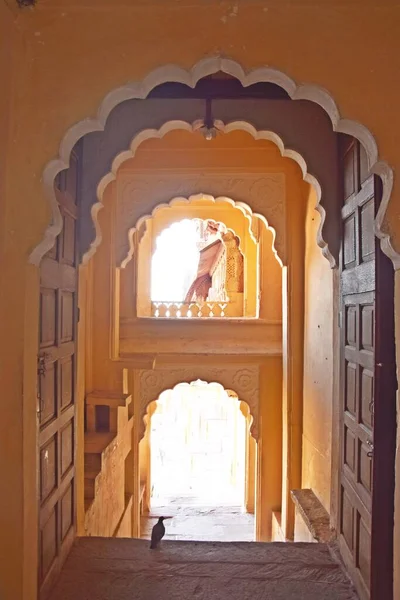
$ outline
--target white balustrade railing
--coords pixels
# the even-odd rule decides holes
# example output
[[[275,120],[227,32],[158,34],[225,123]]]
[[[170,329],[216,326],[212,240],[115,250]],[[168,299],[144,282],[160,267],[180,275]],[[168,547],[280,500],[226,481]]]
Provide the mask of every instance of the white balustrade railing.
[[[189,303],[181,302],[160,302],[152,301],[152,317],[159,318],[212,318],[214,317],[221,318],[229,316],[229,302],[208,302],[201,303],[193,302]]]

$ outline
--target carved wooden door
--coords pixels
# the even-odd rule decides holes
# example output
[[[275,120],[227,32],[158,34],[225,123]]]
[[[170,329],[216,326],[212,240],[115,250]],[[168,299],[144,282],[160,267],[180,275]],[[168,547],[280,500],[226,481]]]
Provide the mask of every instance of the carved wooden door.
[[[343,236],[341,259],[341,377],[342,398],[341,427],[340,518],[339,541],[342,555],[362,598],[372,598],[376,600],[392,600],[392,580],[393,552],[392,548],[393,522],[395,418],[395,378],[393,282],[392,264],[383,254],[374,233],[374,221],[379,204],[381,191],[380,180],[373,176],[368,177],[366,157],[358,141],[344,138],[342,152],[344,175],[344,201],[342,210]]]
[[[44,598],[52,585],[71,546],[75,535],[76,496],[75,491],[75,396],[76,360],[77,291],[78,269],[76,234],[77,212],[77,155],[72,154],[70,168],[59,175],[56,182],[56,192],[63,220],[63,227],[55,245],[42,260],[40,271],[40,310],[38,372],[38,435],[39,459],[38,490],[39,518],[39,570],[38,574],[40,597]]]

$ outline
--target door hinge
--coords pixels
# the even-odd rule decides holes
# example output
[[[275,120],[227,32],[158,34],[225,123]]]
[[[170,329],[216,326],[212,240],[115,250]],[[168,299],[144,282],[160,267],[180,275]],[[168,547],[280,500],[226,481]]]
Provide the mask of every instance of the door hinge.
[[[80,309],[81,308],[77,307],[77,321],[79,324],[80,320]]]
[[[339,311],[338,316],[338,327],[341,328],[342,328],[342,311]]]

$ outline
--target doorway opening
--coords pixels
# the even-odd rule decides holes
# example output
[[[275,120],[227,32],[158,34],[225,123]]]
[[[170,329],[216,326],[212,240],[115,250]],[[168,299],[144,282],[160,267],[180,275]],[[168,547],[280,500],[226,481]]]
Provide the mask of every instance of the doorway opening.
[[[394,427],[395,420],[393,417],[395,407],[393,390],[396,388],[392,383],[395,378],[386,378],[386,381],[390,381],[390,395],[391,401],[386,403],[378,402],[374,404],[367,402],[370,406],[367,409],[374,408],[374,435],[376,439],[374,438],[375,448],[369,437],[359,438],[351,437],[351,430],[349,427],[350,435],[345,430],[346,440],[349,440],[349,445],[344,448],[340,447],[346,451],[345,457],[341,457],[342,452],[336,447],[331,451],[335,453],[337,463],[340,461],[340,466],[336,465],[336,474],[341,467],[348,473],[350,466],[353,473],[357,474],[359,470],[353,458],[361,456],[363,461],[365,457],[369,460],[364,462],[365,467],[363,471],[367,476],[372,475],[367,482],[369,486],[368,494],[371,496],[371,487],[374,498],[368,498],[370,512],[366,512],[367,529],[370,529],[370,524],[373,520],[370,514],[371,510],[374,516],[381,517],[382,513],[388,515],[386,523],[379,530],[379,539],[375,540],[375,532],[376,528],[372,527],[373,533],[372,540],[368,539],[368,535],[364,535],[365,530],[360,527],[360,523],[362,523],[354,506],[355,506],[353,490],[350,489],[351,496],[347,495],[343,492],[340,501],[340,506],[334,510],[334,519],[338,526],[339,532],[346,534],[350,542],[352,551],[348,555],[348,564],[356,563],[356,568],[359,569],[359,562],[360,548],[367,549],[363,558],[363,564],[367,564],[367,568],[364,568],[366,583],[365,585],[369,588],[370,580],[374,583],[372,588],[382,592],[382,586],[385,585],[385,590],[391,588],[391,582],[390,580],[393,562],[392,557],[392,535],[393,529],[391,521],[393,518],[393,508],[392,504],[393,494],[392,490],[387,491],[389,486],[393,484],[389,476],[394,464]],[[334,255],[338,255],[339,247],[341,247],[343,256],[340,259],[341,268],[345,272],[344,276],[349,281],[356,281],[351,272],[346,270],[360,267],[357,261],[361,263],[362,270],[367,262],[373,266],[370,268],[371,272],[382,258],[380,251],[373,236],[373,227],[379,205],[381,194],[379,189],[375,190],[375,182],[370,173],[370,169],[366,169],[365,174],[362,166],[366,163],[370,167],[374,162],[370,156],[370,161],[365,161],[363,157],[363,149],[357,142],[354,146],[350,153],[346,152],[345,160],[340,171],[343,175],[344,182],[346,186],[354,186],[349,196],[345,197],[346,202],[344,202],[345,206],[339,206],[336,202],[336,198],[340,198],[340,190],[337,194],[333,186],[325,185],[324,188],[327,191],[324,196],[328,195],[329,190],[333,190],[332,195],[335,199],[335,203],[331,202],[332,206],[329,206],[328,198],[325,198],[327,210],[323,209],[322,214],[327,216],[326,223],[326,233],[328,234],[329,225],[334,224],[329,235],[329,240],[330,244],[326,243],[324,249],[329,251],[328,244],[332,247]],[[43,333],[41,337],[41,353],[40,358],[47,367],[52,360],[52,366],[55,361],[50,357],[55,356],[57,361],[60,354],[60,352],[49,353],[47,348],[68,343],[68,350],[74,352],[75,348],[73,344],[75,338],[76,320],[77,310],[73,310],[73,303],[76,299],[76,294],[70,302],[71,286],[71,264],[76,265],[79,261],[79,257],[75,257],[74,245],[66,243],[65,240],[75,239],[71,232],[75,231],[74,221],[75,213],[71,216],[69,213],[71,212],[70,204],[65,203],[65,208],[62,201],[57,198],[65,220],[63,232],[61,234],[58,242],[63,254],[57,249],[52,250],[43,262],[42,267],[41,279],[42,293],[44,299],[41,303],[42,309],[46,308],[43,312],[44,317],[42,327]],[[336,406],[338,412],[342,412],[341,416],[349,422],[349,413],[351,412],[348,408],[355,407],[357,402],[364,401],[367,396],[360,394],[358,399],[355,392],[359,393],[359,367],[353,368],[354,364],[346,364],[352,362],[348,357],[353,358],[355,353],[351,345],[356,345],[358,351],[361,344],[367,344],[370,351],[375,353],[375,348],[372,342],[376,340],[380,342],[376,337],[372,324],[369,330],[371,334],[369,339],[363,340],[355,337],[360,329],[360,323],[362,321],[363,331],[368,329],[363,325],[374,322],[373,318],[369,318],[373,313],[373,308],[368,307],[367,311],[364,310],[364,305],[361,307],[366,315],[363,321],[359,319],[360,310],[358,306],[353,310],[353,306],[349,304],[351,310],[348,310],[348,306],[344,304],[343,311],[343,315],[347,320],[343,329],[346,333],[343,337],[340,348],[343,356],[347,362],[345,365],[350,367],[349,374],[355,373],[354,379],[347,377],[345,384],[347,385],[346,392],[346,405]],[[290,538],[293,522],[293,508],[288,500],[289,493],[291,485],[303,485],[305,479],[301,470],[301,462],[293,452],[294,447],[300,457],[304,451],[301,439],[306,440],[306,436],[301,437],[302,432],[297,430],[297,426],[296,415],[293,422],[291,420],[294,413],[291,406],[296,402],[296,407],[299,411],[299,422],[302,422],[301,405],[302,407],[302,388],[297,388],[301,390],[294,399],[289,398],[290,402],[283,407],[286,410],[285,415],[287,415],[287,423],[284,423],[285,430],[283,431],[284,437],[284,445],[288,441],[287,445],[282,450],[288,453],[287,467],[288,477],[286,477],[287,473],[283,473],[283,481],[286,482],[282,487],[282,506],[286,512],[284,520]],[[282,135],[288,140],[289,145],[298,146],[295,142],[294,134],[297,135],[298,127],[293,126],[293,121],[287,118],[286,109],[299,108],[299,113],[304,110],[307,115],[307,105],[299,104],[294,107],[290,106],[285,108],[286,100],[282,99],[283,106],[276,104],[276,112],[265,110],[264,101],[262,107],[260,104],[260,114],[263,119],[261,122],[261,116],[258,123],[254,109],[254,104],[253,100],[251,101],[252,119],[251,119],[255,126],[251,125],[252,129],[257,135],[252,136],[256,139],[260,130],[265,132],[270,128],[280,130],[278,119],[281,119],[281,123],[286,123],[290,131],[282,131]],[[56,494],[53,494],[54,484],[52,480],[47,488],[46,484],[43,486],[44,492],[40,507],[42,517],[41,524],[42,529],[41,534],[44,540],[49,539],[52,535],[49,531],[56,532],[52,539],[58,540],[59,528],[57,528],[58,518],[58,512],[63,510],[66,495],[64,493],[66,483],[57,480],[57,505],[55,511],[52,512],[49,519],[45,521],[48,515],[47,506],[43,506],[48,499],[51,492],[51,503]],[[93,394],[89,395],[89,400],[97,405],[104,405],[107,403],[114,412],[117,411],[122,401],[118,398],[112,397],[108,390],[104,390],[105,382],[108,384],[113,378],[102,377],[105,371],[104,365],[115,367],[115,361],[110,361],[108,355],[103,357],[101,361],[99,359],[97,365],[99,368],[93,370],[94,375],[91,380],[92,386],[96,390]],[[105,343],[92,345],[96,348],[96,352],[92,355],[99,354],[102,348],[109,348],[114,342],[116,347],[120,342],[120,346],[116,349],[129,349],[129,343],[135,343],[134,337],[131,341],[127,333],[137,330],[138,322],[135,314],[130,314],[128,310],[124,313],[113,315],[114,322],[121,326],[122,335],[115,344],[115,335],[109,344],[109,340],[104,335]],[[55,403],[54,397],[56,392],[67,378],[64,376],[65,368],[65,358],[63,354],[62,359],[63,363],[59,365],[55,364],[55,369],[47,369],[47,385],[45,390],[43,382],[43,398],[42,402],[46,403],[45,392],[49,394],[48,404],[54,407]],[[57,431],[57,439],[54,444],[55,452],[60,445],[58,438],[62,440],[67,440],[66,445],[69,443],[65,434],[64,422],[66,421],[64,403],[72,415],[71,419],[75,419],[74,407],[71,400],[71,408],[65,400],[67,393],[63,391],[61,395],[63,404],[58,411],[61,414],[63,408],[63,421],[60,420],[60,427]],[[58,314],[66,315],[71,321],[73,326],[69,327],[69,323],[61,328],[62,334],[62,339],[58,340],[53,344],[54,340],[51,333],[60,329],[57,323],[57,327],[53,327],[53,323],[47,324],[51,319],[58,318]],[[47,416],[46,410],[42,410],[41,435],[40,439],[44,442],[41,448],[44,457],[43,464],[44,466],[49,452],[47,433],[55,429],[52,422],[52,429],[47,432],[43,431],[48,422],[46,420]],[[225,121],[230,120],[230,116],[234,107],[225,102],[220,104],[218,116],[224,117]],[[383,289],[387,295],[388,286],[379,285],[381,281],[380,277],[376,277],[376,290],[380,313],[382,315],[382,302],[378,295],[383,295]],[[102,281],[119,281],[119,277],[123,278],[126,273],[122,275],[119,271],[116,273],[110,268],[108,273],[106,273]],[[39,576],[41,581],[48,576],[48,566],[51,561],[47,560],[44,552],[41,549],[42,554],[41,559],[43,573]],[[131,361],[131,365],[141,365],[140,360],[137,360],[137,355],[142,354],[136,350],[139,346],[135,346],[135,355],[126,351],[123,358]],[[94,450],[99,454],[104,451],[104,447],[94,444],[92,438],[88,438],[90,444],[85,442],[85,448],[92,450],[91,454],[95,454]],[[304,373],[300,373],[301,367],[298,374],[292,369],[286,376],[290,385],[297,376],[301,381]],[[61,476],[66,482],[68,477],[73,476],[73,470],[68,463],[62,470]],[[311,343],[309,348],[313,351],[310,355],[312,359],[309,363],[312,368],[315,363],[315,358],[321,354],[320,352],[316,353],[315,348],[321,346]],[[67,309],[63,308],[59,310],[47,309],[47,301],[52,308],[56,298],[63,302]],[[69,277],[64,280],[57,277],[55,281],[49,280],[48,275],[57,272],[65,272]],[[292,255],[288,257],[288,264],[292,271],[296,270],[295,258],[299,260],[302,258],[299,253],[297,256]],[[48,268],[46,271],[46,261],[59,262],[61,266],[58,270],[54,269],[51,272]],[[344,225],[344,229],[347,234],[343,240],[340,234],[341,228],[336,226],[339,221],[339,212],[341,214]],[[367,290],[358,290],[358,292],[364,293],[368,293],[371,300],[371,307],[375,299],[375,287]],[[315,172],[321,173],[321,164],[318,163],[318,156],[316,155],[309,160],[315,165]],[[284,364],[287,364],[291,368],[292,363],[297,370],[298,365],[292,360],[290,354],[283,357]],[[342,303],[342,298],[338,296],[333,297],[333,292],[329,304],[333,309],[336,305],[337,301]],[[332,156],[337,157],[337,139],[331,137],[332,145]],[[56,544],[52,542],[51,552],[49,552],[53,561],[53,554],[55,557],[58,551],[56,549],[60,546],[56,540]],[[51,378],[54,371],[61,380],[58,386],[52,385]],[[356,205],[355,200],[356,196],[365,192],[366,190],[370,195],[359,200],[361,204]],[[355,228],[360,221],[370,236],[364,236],[363,232]],[[294,307],[288,305],[287,311],[297,316],[298,308],[298,304]],[[299,357],[304,349],[303,341],[299,337],[299,341],[297,347]],[[360,246],[359,240],[363,240],[361,245],[363,254],[360,261],[355,249]],[[97,434],[102,436],[100,440],[103,444],[104,436],[104,432],[99,431],[89,432],[92,437]],[[384,427],[385,431],[383,437],[381,431],[383,430],[377,428],[376,423],[381,427],[387,423],[390,430],[390,435],[387,434],[388,427]],[[113,438],[114,430],[110,420],[109,428],[110,434],[106,441]],[[325,151],[320,153],[320,156],[324,158],[324,161],[329,161],[329,157],[325,146]],[[301,124],[300,119],[298,125],[303,124],[306,128],[307,122],[303,118],[304,114],[298,114],[297,117],[301,117]],[[383,346],[377,346],[376,352],[377,356],[387,349]],[[68,528],[71,522],[71,540],[74,534],[73,529],[74,522],[72,518],[66,525]],[[334,488],[332,494],[337,506],[339,494]],[[389,366],[391,370],[395,363],[392,357],[392,348],[389,348],[390,360],[392,361]],[[287,330],[287,337],[290,343],[294,338],[290,337],[292,334],[289,326]],[[391,303],[387,310],[383,311],[387,314],[393,314],[393,309]],[[370,180],[369,184],[363,177],[358,181],[359,175],[364,173]],[[259,327],[265,325],[272,329],[273,324],[270,322],[268,323],[261,323],[257,325]],[[146,210],[143,210],[143,214],[149,214],[153,206],[146,206]],[[40,464],[43,474],[43,478],[48,477],[45,467]],[[284,344],[284,348],[289,348],[290,352],[294,352],[292,344]],[[277,501],[272,504],[270,502],[269,506],[280,506],[280,496]],[[75,186],[77,194],[75,204],[79,203],[78,202],[80,190]],[[332,486],[337,485],[335,474],[331,479]],[[318,336],[308,338],[311,342],[315,339],[321,339],[317,331]],[[143,341],[144,335],[140,339],[140,349],[143,350]],[[115,297],[115,290],[111,289],[109,297]],[[110,147],[109,151],[112,156],[116,156],[115,151]],[[382,563],[390,572],[386,576],[385,569],[381,568]],[[289,314],[288,323],[293,323],[296,319],[290,319],[292,314]],[[351,211],[355,206],[356,217],[353,218]],[[350,405],[349,397],[353,401],[351,394],[357,399]],[[368,204],[372,207],[364,211],[364,204]],[[393,299],[393,295],[391,292],[388,297],[392,304]],[[245,110],[241,109],[240,115],[245,118]],[[315,328],[320,330],[320,324],[315,321]],[[100,468],[104,470],[104,465],[100,459],[99,462]],[[360,412],[358,408],[352,412],[358,416]],[[371,556],[376,557],[372,562],[371,570],[369,564],[371,560]],[[102,268],[106,269],[107,261],[103,261]],[[357,301],[360,305],[364,299],[358,297]],[[264,435],[264,439],[260,439],[261,442],[269,439],[267,435]],[[142,353],[144,355],[143,361],[148,360],[147,355],[143,352]],[[319,240],[323,242],[320,230],[318,236]],[[83,247],[87,247],[89,239],[83,243]],[[264,121],[265,114],[272,120]],[[337,172],[336,168],[331,168],[336,177]],[[388,448],[383,444],[383,440],[387,440]],[[267,452],[263,458],[265,462],[268,458]],[[305,424],[309,423],[311,419],[304,419]],[[289,219],[285,225],[289,225],[293,219]],[[290,285],[292,283],[296,284],[298,281],[292,281],[288,280]],[[333,360],[330,358],[327,364],[333,364]],[[354,542],[356,533],[359,536],[354,545]],[[289,387],[289,390],[296,390],[295,386]],[[149,100],[149,102],[156,99],[154,95]],[[371,282],[375,285],[375,278],[371,278]],[[100,499],[97,504],[104,506]],[[315,383],[316,378],[308,378]],[[109,469],[115,474],[115,469],[113,464],[113,469]],[[387,340],[391,339],[390,335],[385,336]],[[70,372],[75,373],[74,365]],[[293,444],[291,435],[294,430],[293,438],[294,442]],[[384,596],[389,598],[390,591]],[[375,195],[379,196],[375,204]],[[74,439],[72,433],[72,427],[70,439]],[[62,556],[58,562],[58,566],[62,561]],[[73,390],[73,384],[71,384],[69,389]],[[126,409],[128,416],[130,415],[129,409]],[[307,464],[305,460],[303,455],[303,464]],[[73,484],[71,484],[71,490],[75,489]],[[218,108],[217,102],[215,102],[215,109]],[[314,150],[317,149],[316,143],[314,143]],[[75,293],[75,288],[74,286],[71,293]],[[91,476],[94,471],[88,470]],[[75,506],[72,501],[70,503],[71,507]],[[286,211],[282,211],[282,215],[286,215]],[[375,376],[375,368],[371,370]],[[55,480],[53,473],[49,475]],[[265,507],[263,505],[263,511],[266,515]],[[361,502],[362,506],[365,507],[365,502]],[[281,143],[281,139],[276,137],[272,139],[278,139]],[[365,281],[365,278],[360,278],[360,281]],[[371,473],[371,467],[373,457],[372,474]],[[318,479],[321,479],[319,471],[318,473]],[[248,347],[244,352],[249,353]],[[89,209],[93,209],[93,205],[90,205]],[[363,436],[365,430],[361,428]],[[379,485],[383,478],[383,485]],[[73,497],[73,490],[69,497]],[[132,281],[135,282],[135,277],[132,277]],[[121,307],[126,308],[123,304],[121,302]],[[378,375],[378,384],[381,380]],[[101,295],[98,295],[96,299],[97,301]],[[159,353],[159,348],[157,345],[156,349]],[[311,112],[309,117],[314,117]],[[319,186],[316,193],[320,192]],[[141,195],[146,198],[146,193]],[[71,451],[72,461],[74,456]],[[207,141],[207,143],[213,143],[213,141]],[[346,169],[346,165],[352,168]],[[105,203],[105,211],[108,210]],[[104,254],[104,248],[100,249]],[[393,279],[391,272],[389,277]],[[364,494],[364,490],[361,490],[361,494]],[[365,536],[362,539],[360,533]],[[378,597],[375,593],[372,597]],[[94,492],[96,487],[93,483]],[[184,100],[189,102],[190,98]],[[373,197],[374,201],[369,202]],[[369,388],[372,390],[372,383]],[[131,455],[134,455],[135,448]],[[154,115],[154,110],[150,112]],[[228,132],[227,127],[224,132]],[[85,196],[89,199],[89,194]],[[368,243],[363,243],[366,239]],[[68,317],[70,313],[73,317]],[[331,347],[336,347],[333,343]],[[364,356],[362,351],[360,356]],[[297,362],[301,364],[301,359]],[[374,394],[378,398],[379,394]],[[336,424],[335,422],[334,426],[337,430]],[[382,464],[386,468],[381,468]],[[96,498],[100,498],[99,493]],[[113,330],[110,326],[109,331]],[[124,411],[127,407],[123,406]],[[320,484],[317,480],[316,485]],[[142,128],[145,126],[141,123]],[[352,318],[355,314],[357,317]],[[74,354],[73,360],[76,359]],[[361,444],[365,441],[364,446]],[[69,311],[67,307],[71,307]],[[119,354],[116,350],[115,354]],[[313,127],[314,131],[317,128]],[[104,289],[99,286],[99,289]],[[314,322],[311,323],[314,327]],[[350,415],[351,419],[354,416]],[[135,485],[138,485],[136,480]],[[134,146],[132,141],[132,148]],[[159,340],[157,337],[157,344]],[[328,455],[330,450],[328,448]],[[290,207],[293,209],[293,205]],[[266,360],[269,360],[269,356]],[[372,450],[370,447],[372,444]],[[340,472],[337,478],[339,478]],[[63,555],[68,551],[65,551]],[[47,334],[48,338],[45,337]],[[118,320],[122,316],[122,318]]]
[[[236,395],[226,390],[219,384],[197,380],[190,384],[184,383],[162,393],[150,413],[146,435],[141,443],[141,476],[149,486],[150,492],[149,513],[142,517],[142,537],[148,538],[156,517],[162,515],[173,516],[167,527],[168,539],[211,541],[254,541],[254,515],[246,511],[246,482],[249,470],[256,467],[248,460],[249,422]]]

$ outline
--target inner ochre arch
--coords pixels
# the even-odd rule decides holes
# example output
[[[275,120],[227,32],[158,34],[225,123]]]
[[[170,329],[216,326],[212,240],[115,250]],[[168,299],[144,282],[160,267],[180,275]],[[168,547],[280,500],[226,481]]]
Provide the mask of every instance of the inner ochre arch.
[[[151,316],[150,293],[150,261],[155,249],[156,238],[166,226],[185,218],[211,219],[223,223],[239,237],[241,251],[244,257],[244,282],[246,299],[239,299],[244,308],[229,313],[225,311],[225,316],[258,317],[278,323],[281,318],[282,260],[286,250],[285,194],[294,193],[298,181],[305,195],[311,188],[302,179],[300,168],[291,160],[283,158],[275,144],[267,140],[255,140],[245,131],[235,131],[208,142],[198,133],[183,131],[172,131],[160,139],[151,139],[141,145],[134,157],[121,165],[115,183],[105,189],[104,210],[99,213],[99,226],[103,229],[103,214],[110,202],[116,206],[116,254],[118,262],[125,255],[128,230],[133,228],[130,257],[119,271],[121,326],[124,330],[129,319]],[[266,219],[248,209],[252,203],[273,221],[274,229]],[[161,201],[148,216],[145,206],[146,198],[153,207],[156,198]],[[138,204],[142,206],[143,217],[138,221],[132,220],[132,210],[136,216]],[[292,219],[288,225],[289,229],[295,225]],[[219,316],[218,306],[213,316]],[[133,300],[136,293],[136,308]]]
[[[167,525],[167,539],[214,541],[255,541],[254,510],[256,465],[255,441],[250,434],[250,420],[249,407],[238,399],[235,393],[218,384],[197,380],[190,383],[181,383],[161,393],[157,401],[151,402],[147,409],[145,434],[139,445],[140,465],[140,477],[146,491],[142,511],[141,538],[148,538],[156,515],[169,515],[174,517]]]

